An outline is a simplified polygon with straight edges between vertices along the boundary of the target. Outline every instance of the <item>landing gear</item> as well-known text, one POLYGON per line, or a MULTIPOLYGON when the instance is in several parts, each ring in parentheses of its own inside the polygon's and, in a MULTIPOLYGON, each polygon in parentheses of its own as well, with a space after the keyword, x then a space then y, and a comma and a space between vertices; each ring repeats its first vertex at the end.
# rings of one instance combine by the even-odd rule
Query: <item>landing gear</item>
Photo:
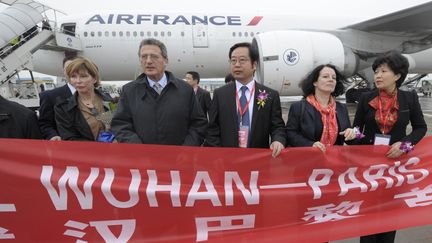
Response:
POLYGON ((431 81, 427 80, 423 80, 422 83, 422 85, 421 90, 425 97, 429 96, 430 98, 432 91, 432 86, 431 81))
POLYGON ((347 81, 352 84, 347 88, 346 94, 345 92, 346 103, 358 103, 361 94, 370 90, 370 88, 368 88, 368 81, 362 77, 358 75, 357 75, 347 80, 347 81))
POLYGON ((345 95, 346 97, 346 103, 358 103, 360 97, 362 93, 367 92, 370 90, 366 88, 352 88, 348 90, 347 90, 345 95))

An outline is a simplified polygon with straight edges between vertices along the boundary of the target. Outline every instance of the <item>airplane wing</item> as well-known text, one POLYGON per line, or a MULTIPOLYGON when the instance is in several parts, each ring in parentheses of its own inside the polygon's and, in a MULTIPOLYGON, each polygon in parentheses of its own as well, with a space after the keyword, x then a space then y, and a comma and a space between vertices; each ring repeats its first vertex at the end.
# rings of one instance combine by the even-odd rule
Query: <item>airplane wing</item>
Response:
POLYGON ((375 33, 380 34, 385 34, 398 36, 399 35, 420 36, 432 33, 432 2, 427 3, 409 8, 404 10, 379 17, 359 23, 345 27, 348 28, 355 29, 361 31, 366 31, 375 33))
POLYGON ((432 2, 428 2, 423 4, 392 13, 379 17, 344 27, 335 31, 327 31, 334 34, 340 38, 344 45, 350 47, 358 53, 369 54, 385 52, 391 49, 396 49, 407 54, 418 52, 432 47, 432 2))

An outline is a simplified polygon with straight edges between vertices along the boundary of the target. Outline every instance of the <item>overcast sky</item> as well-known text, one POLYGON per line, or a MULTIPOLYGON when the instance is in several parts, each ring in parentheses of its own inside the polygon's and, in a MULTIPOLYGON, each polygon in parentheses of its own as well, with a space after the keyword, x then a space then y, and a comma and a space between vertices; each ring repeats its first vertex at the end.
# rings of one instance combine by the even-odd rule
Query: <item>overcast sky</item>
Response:
POLYGON ((106 10, 127 10, 148 11, 150 10, 187 12, 192 11, 214 11, 245 12, 250 11, 254 12, 259 11, 269 12, 288 13, 314 14, 323 15, 351 15, 359 14, 368 17, 373 16, 377 16, 398 10, 404 8, 427 2, 423 0, 348 0, 330 0, 326 1, 314 0, 234 0, 136 0, 76 0, 71 1, 59 0, 41 0, 41 2, 70 14, 106 10))
MULTIPOLYGON (((298 15, 318 15, 331 16, 344 15, 348 16, 352 15, 364 17, 365 19, 379 16, 409 7, 415 6, 430 1, 420 0, 329 0, 325 1, 315 0, 67 0, 38 0, 42 3, 71 15, 88 12, 93 13, 106 10, 123 11, 131 10, 146 13, 150 11, 165 12, 218 12, 241 13, 248 12, 254 14, 258 12, 265 13, 293 14, 298 15)), ((7 7, 6 5, 0 3, 0 9, 7 7)))

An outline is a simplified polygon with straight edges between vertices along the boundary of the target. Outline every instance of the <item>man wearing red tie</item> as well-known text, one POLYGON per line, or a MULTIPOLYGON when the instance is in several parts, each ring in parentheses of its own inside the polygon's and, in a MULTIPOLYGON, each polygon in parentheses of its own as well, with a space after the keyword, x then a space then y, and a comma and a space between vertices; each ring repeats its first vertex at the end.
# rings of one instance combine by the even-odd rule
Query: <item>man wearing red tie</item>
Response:
POLYGON ((209 125, 206 143, 207 146, 260 148, 271 148, 273 157, 277 157, 284 147, 286 141, 284 127, 284 122, 282 118, 280 100, 278 92, 256 82, 253 77, 255 72, 258 58, 257 52, 252 48, 251 43, 238 43, 231 47, 229 53, 231 73, 236 81, 228 84, 214 91, 212 104, 209 111, 209 125))

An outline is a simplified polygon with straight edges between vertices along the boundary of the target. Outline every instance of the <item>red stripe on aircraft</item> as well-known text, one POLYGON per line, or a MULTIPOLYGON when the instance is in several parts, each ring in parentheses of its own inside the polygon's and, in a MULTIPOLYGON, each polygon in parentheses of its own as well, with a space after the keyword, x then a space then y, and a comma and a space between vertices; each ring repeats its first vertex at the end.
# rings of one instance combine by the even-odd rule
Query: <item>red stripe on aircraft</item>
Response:
POLYGON ((256 25, 262 20, 263 16, 255 16, 250 22, 248 25, 249 26, 254 26, 256 25))

